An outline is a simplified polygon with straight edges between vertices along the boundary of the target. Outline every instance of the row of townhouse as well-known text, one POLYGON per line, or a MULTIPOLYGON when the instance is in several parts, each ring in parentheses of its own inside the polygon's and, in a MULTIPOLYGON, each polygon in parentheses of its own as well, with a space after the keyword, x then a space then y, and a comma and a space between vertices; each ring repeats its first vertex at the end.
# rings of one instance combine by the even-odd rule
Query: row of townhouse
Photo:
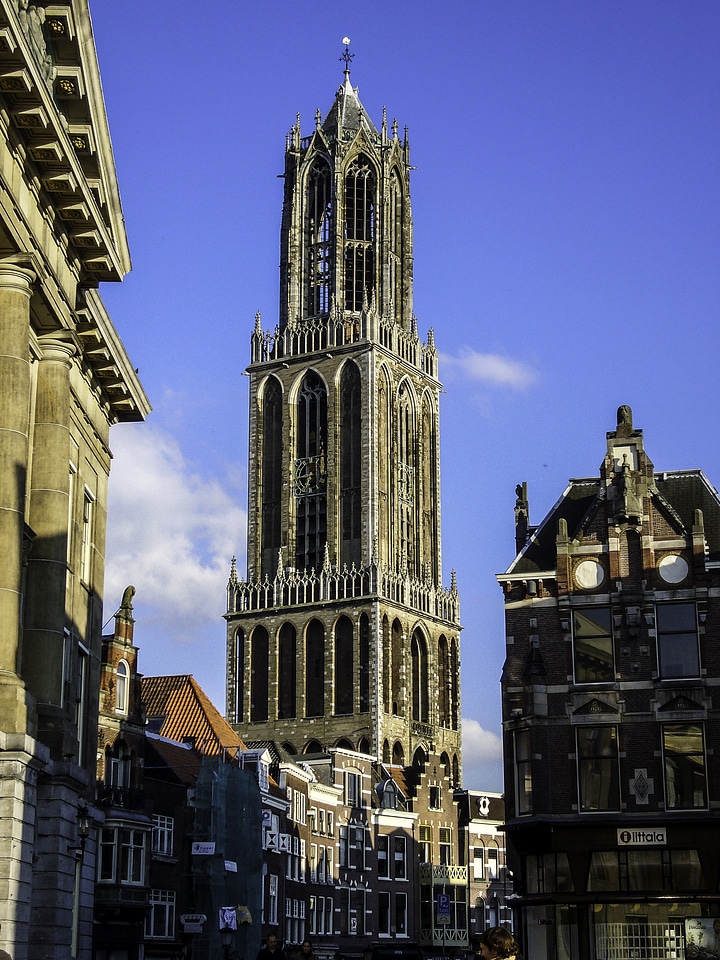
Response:
POLYGON ((356 751, 336 747, 316 754, 304 754, 300 762, 283 754, 277 743, 253 744, 267 751, 272 781, 288 803, 284 831, 281 812, 268 804, 263 808, 263 844, 266 854, 263 889, 263 937, 275 933, 290 949, 310 937, 319 960, 365 955, 374 943, 416 944, 427 955, 464 953, 469 947, 469 936, 493 923, 510 922, 511 881, 505 865, 505 850, 502 832, 503 800, 499 795, 454 789, 437 756, 430 756, 422 767, 393 766, 356 751))
POLYGON ((385 764, 366 754, 339 747, 293 758, 275 741, 242 742, 190 676, 139 677, 133 635, 132 590, 127 590, 115 619, 114 635, 104 639, 96 806, 97 844, 89 837, 88 855, 96 858, 95 960, 191 957, 196 960, 218 954, 224 942, 229 956, 253 957, 267 936, 275 933, 289 956, 309 937, 319 960, 363 956, 383 944, 431 955, 460 955, 469 949, 469 936, 490 923, 507 921, 509 885, 501 830, 503 802, 499 795, 456 789, 437 755, 414 767, 385 764))

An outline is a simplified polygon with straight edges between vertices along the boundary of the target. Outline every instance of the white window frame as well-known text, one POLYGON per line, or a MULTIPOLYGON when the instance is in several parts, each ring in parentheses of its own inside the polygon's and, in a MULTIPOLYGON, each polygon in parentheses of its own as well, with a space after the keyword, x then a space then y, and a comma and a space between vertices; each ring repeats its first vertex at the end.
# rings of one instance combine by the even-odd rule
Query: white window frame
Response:
POLYGON ((408 898, 406 893, 395 893, 395 910, 393 918, 395 922, 394 924, 396 937, 401 937, 406 938, 409 936, 408 927, 408 898), (398 923, 398 917, 402 917, 402 924, 398 923), (403 929, 400 929, 401 925, 403 929))
POLYGON ((165 890, 151 889, 150 894, 150 910, 145 921, 145 938, 154 940, 167 939, 173 939, 175 931, 175 920, 176 892, 171 890, 165 890))
POLYGON ((101 829, 100 842, 100 856, 98 860, 98 883, 119 883, 137 886, 144 886, 146 870, 147 831, 142 831, 132 828, 116 826, 106 826, 101 829), (102 854, 112 847, 110 872, 103 870, 105 859, 102 854), (127 859, 121 856, 121 848, 127 849, 128 853, 127 859), (126 862, 126 870, 122 874, 121 867, 124 858, 126 862), (127 837, 130 842, 125 842, 127 837))
POLYGON ((358 808, 362 807, 362 776, 360 771, 354 769, 345 771, 345 802, 348 807, 354 808, 358 808))
POLYGON ((157 814, 153 814, 152 847, 152 853, 160 856, 173 857, 174 841, 174 817, 157 814))
POLYGON ((94 544, 95 507, 96 497, 85 484, 83 495, 83 509, 81 533, 80 581, 90 587, 92 578, 92 560, 94 544))
POLYGON ((268 923, 272 925, 277 925, 278 919, 278 876, 275 874, 269 874, 268 895, 268 923))
POLYGON ((378 933, 379 937, 390 937, 392 930, 391 895, 389 891, 378 891, 378 933), (384 929, 381 923, 384 916, 386 923, 384 929))
POLYGON ((391 873, 389 853, 390 845, 388 835, 379 835, 377 839, 377 874, 379 879, 390 879, 391 873))
POLYGON ((407 838, 403 834, 397 833, 393 835, 393 842, 392 846, 393 852, 393 871, 394 879, 399 880, 407 881, 408 877, 407 860, 407 838))
POLYGON ((121 658, 118 662, 116 669, 116 683, 115 712, 127 715, 129 704, 130 668, 127 659, 121 658))

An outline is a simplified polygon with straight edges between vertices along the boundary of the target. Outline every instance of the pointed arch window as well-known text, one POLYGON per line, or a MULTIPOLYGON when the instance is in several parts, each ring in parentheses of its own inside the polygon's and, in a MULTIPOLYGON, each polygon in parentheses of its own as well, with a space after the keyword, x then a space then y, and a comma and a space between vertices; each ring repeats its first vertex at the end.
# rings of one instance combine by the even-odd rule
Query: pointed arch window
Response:
POLYGON ((314 569, 319 570, 322 565, 326 536, 326 516, 327 508, 326 487, 327 481, 326 466, 327 396, 324 384, 316 372, 310 371, 305 377, 299 393, 297 413, 297 445, 294 466, 294 492, 297 504, 296 523, 296 566, 299 570, 314 569))
POLYGON ((251 656, 252 660, 251 669, 251 703, 250 718, 252 722, 262 722, 268 720, 268 688, 269 636, 265 626, 256 626, 251 637, 251 656))
POLYGON ((235 705, 235 722, 240 723, 244 722, 245 717, 244 712, 245 676, 245 635, 243 630, 239 629, 235 636, 235 683, 234 687, 235 705))
POLYGON ((440 637, 438 645, 438 719, 441 726, 450 727, 450 701, 451 697, 450 686, 450 678, 449 661, 447 640, 444 635, 440 637))
POLYGON ((362 515, 361 492, 362 461, 361 426, 361 380, 359 370, 355 363, 349 362, 343 370, 340 389, 341 419, 340 450, 340 497, 341 563, 351 566, 353 562, 359 567, 361 561, 361 525, 362 515))
POLYGON ((297 714, 296 701, 296 634, 295 627, 289 623, 284 623, 279 632, 278 669, 278 719, 296 718, 297 714))
POLYGON ((402 314, 402 268, 403 246, 403 227, 404 211, 403 196, 398 170, 394 167, 390 175, 389 198, 389 253, 390 287, 389 292, 393 302, 395 319, 400 319, 402 314))
POLYGON ((428 662, 426 641, 422 634, 417 629, 413 634, 411 646, 412 670, 412 720, 427 723, 429 718, 428 693, 428 662))
POLYGON ((277 557, 281 544, 282 449, 282 389, 278 380, 273 377, 267 381, 262 400, 262 477, 261 486, 262 508, 262 575, 273 576, 277 565, 277 557))
POLYGON ((401 567, 406 567, 408 573, 412 575, 416 574, 416 545, 415 541, 416 517, 415 427, 413 407, 407 386, 404 382, 399 389, 397 406, 398 420, 397 443, 397 491, 400 544, 400 559, 401 567))
POLYGON ((437 459, 437 443, 435 427, 435 418, 429 398, 425 396, 422 407, 421 434, 422 452, 420 457, 421 467, 420 518, 421 528, 420 541, 422 553, 422 572, 429 572, 436 583, 439 576, 437 533, 438 526, 437 513, 438 496, 436 467, 437 459))
POLYGON ((325 646, 324 629, 321 622, 314 619, 308 625, 306 635, 306 655, 305 659, 306 667, 305 687, 306 693, 306 705, 305 716, 310 717, 317 717, 324 716, 325 709, 324 702, 324 660, 325 646))
POLYGON ((370 299, 374 288, 374 248, 376 224, 376 177, 367 156, 359 155, 350 164, 345 176, 344 270, 345 288, 345 310, 359 312, 362 308, 364 295, 370 299))
POLYGON ((348 617, 343 616, 338 620, 335 630, 335 715, 349 715, 353 713, 353 694, 354 690, 353 677, 353 625, 348 617))
POLYGON ((378 559, 387 565, 394 551, 390 539, 391 526, 393 461, 390 452, 393 447, 389 376, 386 370, 382 369, 379 373, 377 381, 377 417, 379 450, 383 452, 378 459, 377 468, 378 498, 377 506, 378 516, 378 559))
POLYGON ((359 631, 359 709, 361 713, 369 712, 370 708, 370 626, 368 616, 363 613, 360 618, 359 631))
POLYGON ((391 648, 392 652, 391 658, 392 708, 391 713, 396 716, 405 716, 402 686, 402 676, 401 672, 404 654, 403 629, 399 619, 394 619, 392 626, 391 648))
POLYGON ((318 157, 313 164, 308 177, 306 234, 307 238, 307 272, 308 276, 306 309, 310 317, 329 313, 332 266, 332 179, 330 167, 324 158, 318 157))

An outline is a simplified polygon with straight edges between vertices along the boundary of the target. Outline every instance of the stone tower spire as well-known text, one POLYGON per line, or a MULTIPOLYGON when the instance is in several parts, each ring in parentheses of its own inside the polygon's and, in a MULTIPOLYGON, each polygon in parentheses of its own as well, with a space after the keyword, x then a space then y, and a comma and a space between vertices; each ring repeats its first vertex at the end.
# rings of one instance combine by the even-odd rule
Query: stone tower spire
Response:
POLYGON ((439 383, 434 337, 420 341, 412 303, 412 233, 409 149, 396 135, 389 139, 385 120, 379 133, 350 81, 350 59, 346 40, 343 81, 324 119, 317 118, 308 137, 296 125, 286 141, 284 202, 281 231, 281 298, 278 327, 264 334, 257 324, 251 340, 248 577, 229 587, 228 632, 228 715, 247 739, 275 737, 301 752, 311 745, 340 742, 386 758, 411 760, 417 750, 444 752, 449 772, 460 778, 459 605, 457 591, 442 587, 440 528, 439 383))

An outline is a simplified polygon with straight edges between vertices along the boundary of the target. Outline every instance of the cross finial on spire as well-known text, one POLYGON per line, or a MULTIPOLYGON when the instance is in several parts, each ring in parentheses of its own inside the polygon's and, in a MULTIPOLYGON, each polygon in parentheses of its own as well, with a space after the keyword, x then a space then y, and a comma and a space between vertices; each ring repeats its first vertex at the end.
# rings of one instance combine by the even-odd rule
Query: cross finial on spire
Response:
POLYGON ((339 59, 345 62, 345 68, 344 73, 346 77, 349 76, 351 62, 355 55, 349 52, 349 45, 351 41, 349 37, 344 37, 342 42, 345 46, 344 52, 339 59))

